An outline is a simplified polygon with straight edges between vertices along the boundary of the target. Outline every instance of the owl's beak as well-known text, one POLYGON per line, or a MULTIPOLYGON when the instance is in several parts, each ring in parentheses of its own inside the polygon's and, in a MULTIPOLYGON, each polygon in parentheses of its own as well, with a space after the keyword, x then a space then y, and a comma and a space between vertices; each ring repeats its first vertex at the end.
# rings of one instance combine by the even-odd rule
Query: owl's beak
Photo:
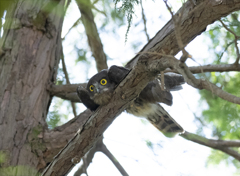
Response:
POLYGON ((96 88, 96 92, 99 93, 100 93, 100 89, 98 88, 96 88))
POLYGON ((99 84, 93 84, 94 86, 95 91, 98 93, 100 93, 100 89, 98 85, 99 84))

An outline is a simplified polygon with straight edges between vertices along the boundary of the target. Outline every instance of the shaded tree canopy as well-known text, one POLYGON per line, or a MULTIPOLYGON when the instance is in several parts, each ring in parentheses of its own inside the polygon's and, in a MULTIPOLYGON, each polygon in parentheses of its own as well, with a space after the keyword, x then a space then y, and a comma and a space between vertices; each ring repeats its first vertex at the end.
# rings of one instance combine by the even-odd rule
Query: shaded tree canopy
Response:
MULTIPOLYGON (((198 90, 201 97, 199 104, 201 115, 194 113, 197 129, 196 133, 186 131, 178 136, 213 149, 208 159, 208 164, 218 164, 223 161, 239 169, 240 154, 239 149, 240 145, 239 136, 240 92, 238 88, 240 75, 238 39, 239 41, 239 17, 240 1, 190 0, 179 4, 179 9, 171 7, 170 1, 162 1, 162 8, 166 9, 163 14, 159 12, 163 16, 171 15, 171 19, 161 28, 155 30, 157 34, 150 39, 149 31, 157 26, 148 26, 147 2, 136 0, 93 0, 41 0, 0 0, 0 81, 0 175, 66 175, 78 164, 75 175, 87 174, 88 168, 94 157, 95 153, 99 151, 108 157, 122 175, 128 175, 129 171, 118 161, 104 143, 103 133, 112 123, 139 94, 150 80, 169 72, 181 74, 188 85, 198 90), (109 67, 109 63, 123 63, 130 71, 114 91, 112 98, 108 104, 100 107, 94 112, 82 109, 81 103, 75 91, 79 85, 85 87, 91 71, 93 61, 98 72, 109 67), (121 61, 112 58, 105 50, 104 44, 109 44, 116 50, 111 41, 104 42, 104 34, 122 39, 122 45, 128 45, 136 53, 133 58, 125 58, 121 61), (187 47, 198 35, 203 35, 208 39, 209 53, 211 57, 199 62, 187 47), (136 26, 140 26, 141 32, 146 39, 132 42, 130 38, 132 29, 137 34, 136 26), (70 9, 74 8, 79 14, 76 21, 71 21, 72 26, 66 26, 70 9), (78 81, 73 83, 74 68, 80 63, 82 69, 78 71, 78 81), (140 11, 141 21, 134 21, 135 12, 136 8, 140 11), (73 54, 75 65, 69 69, 71 64, 67 52, 73 54), (188 66, 190 61, 203 63, 203 65, 193 66, 188 66), (122 26, 125 31, 123 37, 116 33, 122 26), (211 131, 210 137, 205 134, 206 129, 211 131), (70 113, 75 117, 69 120, 70 113), (69 37, 72 33, 75 37, 69 37)), ((152 141, 146 140, 146 145, 154 152, 152 141)))

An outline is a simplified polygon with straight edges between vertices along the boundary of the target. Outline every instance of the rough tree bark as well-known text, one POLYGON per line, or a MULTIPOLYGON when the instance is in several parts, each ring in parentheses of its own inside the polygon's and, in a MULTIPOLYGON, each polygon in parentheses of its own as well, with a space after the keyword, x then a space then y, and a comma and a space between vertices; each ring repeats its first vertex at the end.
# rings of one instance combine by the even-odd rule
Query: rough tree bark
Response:
MULTIPOLYGON (((14 2, 8 10, 3 38, 2 37, 0 47, 4 51, 0 57, 0 78, 1 82, 0 91, 0 149, 7 158, 3 165, 4 167, 21 165, 30 167, 39 170, 45 167, 46 163, 43 159, 43 152, 45 149, 45 145, 42 140, 43 136, 38 135, 47 128, 46 118, 51 99, 50 93, 48 92, 47 87, 50 83, 55 81, 56 73, 58 67, 61 45, 61 32, 63 20, 63 13, 65 0, 61 0, 53 2, 49 0, 34 0, 28 1, 24 0, 14 1, 14 2)), ((26 169, 22 169, 22 175, 33 175, 26 169)), ((17 167, 14 173, 17 173, 17 167)))

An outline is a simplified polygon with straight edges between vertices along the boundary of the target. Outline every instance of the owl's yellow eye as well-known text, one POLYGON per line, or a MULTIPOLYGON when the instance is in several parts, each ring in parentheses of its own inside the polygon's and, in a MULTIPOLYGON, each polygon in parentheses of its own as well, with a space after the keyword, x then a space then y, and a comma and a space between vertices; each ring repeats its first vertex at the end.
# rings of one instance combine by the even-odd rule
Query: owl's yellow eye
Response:
POLYGON ((105 79, 103 79, 99 82, 103 85, 106 85, 107 84, 107 80, 105 79))
POLYGON ((89 88, 90 91, 93 91, 94 90, 94 86, 92 85, 90 85, 89 88))

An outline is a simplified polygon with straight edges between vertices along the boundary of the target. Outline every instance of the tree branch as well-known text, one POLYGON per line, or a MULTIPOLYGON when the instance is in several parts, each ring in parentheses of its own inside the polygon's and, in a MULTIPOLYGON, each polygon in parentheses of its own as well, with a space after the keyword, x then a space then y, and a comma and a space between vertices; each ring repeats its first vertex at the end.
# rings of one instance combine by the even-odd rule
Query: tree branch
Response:
POLYGON ((43 136, 43 138, 44 144, 46 148, 44 151, 44 160, 47 164, 48 163, 53 160, 52 159, 68 142, 71 138, 75 135, 76 131, 82 128, 83 124, 85 124, 87 120, 90 116, 93 113, 89 110, 86 110, 79 115, 75 117, 63 125, 57 127, 52 130, 48 130, 38 136, 43 136))
POLYGON ((51 95, 56 96, 63 99, 72 101, 73 102, 81 102, 77 95, 76 91, 78 86, 86 87, 87 84, 85 83, 81 83, 83 84, 77 84, 61 85, 49 85, 48 90, 51 94, 51 95))
POLYGON ((180 134, 180 136, 186 139, 199 144, 219 150, 228 154, 233 157, 239 161, 240 161, 240 154, 234 150, 228 147, 240 147, 240 141, 232 141, 214 140, 205 138, 201 136, 195 135, 197 134, 190 133, 186 131, 182 134, 180 134))
POLYGON ((75 172, 74 176, 78 176, 85 172, 84 166, 85 167, 87 168, 92 161, 93 158, 95 153, 98 151, 99 151, 105 154, 112 162, 119 171, 123 176, 128 176, 127 172, 124 169, 121 165, 116 159, 113 155, 107 148, 105 144, 103 142, 103 137, 101 137, 94 145, 91 149, 84 157, 85 162, 83 166, 82 164, 76 172, 75 172))
MULTIPOLYGON (((238 64, 237 66, 234 64, 225 64, 221 65, 207 65, 199 66, 189 67, 189 70, 194 74, 206 72, 225 72, 236 71, 240 71, 240 67, 238 64)), ((172 72, 179 73, 175 70, 172 70, 172 72)), ((164 72, 168 72, 170 71, 166 71, 164 72)))
POLYGON ((104 143, 102 141, 102 144, 100 148, 99 146, 99 150, 105 154, 112 162, 119 171, 123 176, 128 176, 128 174, 125 170, 117 160, 114 156, 108 149, 104 143))
POLYGON ((104 69, 106 69, 108 68, 106 58, 105 52, 104 54, 102 43, 98 33, 96 25, 94 21, 94 17, 91 9, 92 5, 90 0, 76 0, 77 4, 80 11, 81 15, 82 22, 85 28, 85 31, 88 39, 88 43, 91 49, 93 56, 95 59, 98 72, 104 69))

